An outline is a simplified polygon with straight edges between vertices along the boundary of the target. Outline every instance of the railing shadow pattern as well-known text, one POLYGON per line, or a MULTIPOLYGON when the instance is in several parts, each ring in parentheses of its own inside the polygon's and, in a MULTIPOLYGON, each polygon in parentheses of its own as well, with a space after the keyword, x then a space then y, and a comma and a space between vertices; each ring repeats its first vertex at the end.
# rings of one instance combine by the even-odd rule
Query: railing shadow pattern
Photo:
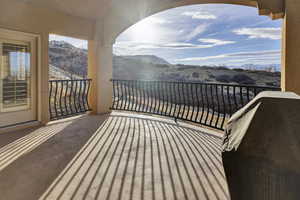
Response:
POLYGON ((44 194, 40 199, 120 199, 137 199, 141 200, 146 199, 220 199, 224 200, 229 199, 229 196, 221 159, 221 139, 201 132, 197 130, 177 125, 172 123, 135 117, 119 116, 111 116, 91 138, 44 194))
POLYGON ((178 119, 185 120, 201 124, 210 127, 223 130, 227 120, 232 114, 244 106, 260 92, 268 90, 271 91, 277 91, 281 88, 242 85, 222 84, 195 82, 181 82, 159 81, 118 80, 112 80, 113 84, 113 102, 112 109, 148 113, 166 116, 178 119))
POLYGON ((77 80, 49 80, 49 104, 50 120, 54 120, 71 116, 89 111, 90 111, 90 105, 89 107, 88 97, 90 89, 91 83, 91 79, 81 79, 77 80))

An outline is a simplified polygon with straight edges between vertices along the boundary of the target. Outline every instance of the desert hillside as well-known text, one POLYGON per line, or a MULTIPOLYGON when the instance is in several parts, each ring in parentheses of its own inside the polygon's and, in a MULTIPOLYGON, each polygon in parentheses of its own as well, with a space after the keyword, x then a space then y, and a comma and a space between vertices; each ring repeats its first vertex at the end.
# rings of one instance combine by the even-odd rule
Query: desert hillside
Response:
MULTIPOLYGON (((134 56, 113 56, 113 79, 138 80, 146 80, 191 81, 225 83, 242 84, 268 86, 280 86, 280 72, 271 72, 256 70, 248 70, 241 68, 232 69, 225 67, 199 66, 181 65, 172 65, 165 60, 156 56, 150 55, 138 55, 134 56)), ((66 79, 69 79, 73 77, 87 77, 87 50, 77 48, 68 43, 59 41, 51 41, 49 49, 50 71, 52 79, 59 78, 60 80, 62 75, 66 74, 66 79), (60 75, 60 77, 56 77, 56 73, 60 75)))

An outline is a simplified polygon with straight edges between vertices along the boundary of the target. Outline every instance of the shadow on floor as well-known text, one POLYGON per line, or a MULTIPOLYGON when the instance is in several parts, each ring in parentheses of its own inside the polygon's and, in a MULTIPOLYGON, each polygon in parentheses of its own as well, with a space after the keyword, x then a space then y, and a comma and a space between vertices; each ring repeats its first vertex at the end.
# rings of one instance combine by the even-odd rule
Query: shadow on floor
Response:
POLYGON ((165 122, 158 120, 143 119, 138 117, 116 116, 110 116, 102 126, 102 128, 97 131, 57 178, 40 199, 149 199, 216 199, 225 200, 229 198, 221 157, 221 142, 220 138, 214 137, 196 130, 165 122))
POLYGON ((109 115, 95 116, 89 116, 85 115, 75 119, 52 124, 45 127, 35 128, 0 135, 2 147, 0 150, 0 189, 1 199, 13 200, 18 199, 22 200, 26 199, 31 200, 38 199, 82 147, 104 122, 108 119, 109 115))

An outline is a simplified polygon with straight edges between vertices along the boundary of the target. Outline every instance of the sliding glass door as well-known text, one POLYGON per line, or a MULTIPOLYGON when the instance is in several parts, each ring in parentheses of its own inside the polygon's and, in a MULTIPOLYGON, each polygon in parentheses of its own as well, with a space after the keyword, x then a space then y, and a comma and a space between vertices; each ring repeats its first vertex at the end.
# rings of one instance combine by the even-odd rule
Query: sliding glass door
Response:
POLYGON ((37 103, 36 102, 36 45, 35 38, 21 37, 19 35, 14 39, 13 35, 7 36, 10 38, 2 37, 0 32, 0 128, 30 121, 36 120, 37 103))

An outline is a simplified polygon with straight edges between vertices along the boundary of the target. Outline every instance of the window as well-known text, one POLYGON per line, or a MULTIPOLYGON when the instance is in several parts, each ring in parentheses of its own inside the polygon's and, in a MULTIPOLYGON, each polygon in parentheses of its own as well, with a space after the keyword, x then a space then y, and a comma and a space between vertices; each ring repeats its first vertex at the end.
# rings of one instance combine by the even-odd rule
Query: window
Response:
POLYGON ((0 112, 5 112, 25 110, 30 108, 30 59, 31 55, 30 50, 30 43, 25 43, 9 41, 2 41, 0 40, 0 102, 0 112))

